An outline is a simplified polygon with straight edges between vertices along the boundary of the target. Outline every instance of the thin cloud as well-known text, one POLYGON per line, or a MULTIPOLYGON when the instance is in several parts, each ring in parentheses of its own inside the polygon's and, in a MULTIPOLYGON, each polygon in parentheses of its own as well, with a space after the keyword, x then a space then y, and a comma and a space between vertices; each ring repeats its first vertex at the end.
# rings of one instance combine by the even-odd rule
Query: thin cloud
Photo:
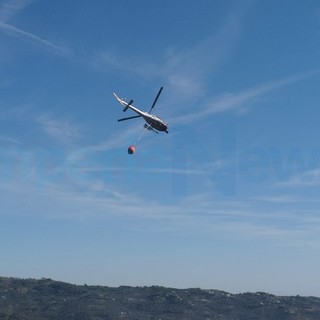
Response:
MULTIPOLYGON (((200 170, 194 169, 185 169, 163 168, 152 168, 136 167, 135 170, 137 172, 142 172, 151 173, 162 174, 187 175, 199 175, 208 174, 212 172, 205 172, 200 170)), ((109 171, 116 172, 116 171, 120 172, 124 172, 128 170, 128 168, 119 166, 115 167, 102 167, 97 166, 95 167, 85 167, 78 169, 82 172, 100 172, 109 171)))
POLYGON ((290 204, 291 203, 303 202, 306 201, 306 200, 300 197, 295 196, 291 195, 288 195, 284 194, 286 195, 268 196, 254 198, 251 200, 256 200, 265 202, 278 203, 290 204))
POLYGON ((221 97, 217 98, 212 98, 211 102, 203 105, 199 112, 187 114, 170 120, 175 123, 185 124, 196 121, 200 120, 205 117, 212 115, 229 111, 242 109, 245 105, 250 103, 261 96, 275 90, 303 80, 307 79, 320 73, 319 68, 317 70, 310 72, 299 74, 268 82, 259 86, 248 89, 238 93, 233 94, 231 93, 225 94, 221 97))
POLYGON ((2 22, 0 22, 0 29, 7 34, 13 36, 17 37, 34 45, 35 46, 48 50, 50 52, 63 57, 68 57, 72 56, 72 52, 69 49, 53 43, 38 36, 31 33, 27 32, 12 25, 2 22))
POLYGON ((3 1, 0 7, 0 21, 2 22, 6 22, 12 18, 15 15, 26 7, 33 2, 35 2, 32 0, 5 0, 7 1, 3 1))
POLYGON ((109 186, 100 180, 74 181, 69 181, 65 179, 48 181, 42 181, 34 176, 22 177, 10 183, 0 183, 1 194, 0 198, 4 208, 20 214, 30 214, 34 208, 41 209, 38 214, 51 218, 82 220, 86 218, 93 220, 115 219, 125 217, 146 222, 157 221, 157 229, 160 233, 163 221, 164 232, 168 231, 167 227, 169 223, 172 233, 180 230, 184 232, 211 234, 221 232, 226 236, 239 236, 250 239, 274 241, 284 246, 292 246, 304 248, 319 248, 320 241, 318 237, 319 223, 314 213, 305 212, 303 221, 300 214, 288 214, 276 213, 276 208, 273 215, 263 209, 255 208, 246 201, 231 203, 217 200, 209 194, 192 198, 189 197, 173 204, 165 204, 142 198, 137 195, 123 191, 115 190, 114 186, 109 186), (17 204, 15 200, 17 196, 22 200, 17 204), (205 199, 203 203, 199 199, 205 199), (21 203, 26 203, 22 207, 21 203))
POLYGON ((47 115, 40 115, 35 121, 47 135, 55 141, 62 144, 71 143, 76 139, 80 137, 79 131, 77 127, 72 124, 69 120, 60 120, 50 117, 47 115))
POLYGON ((19 141, 13 138, 4 136, 0 136, 0 142, 3 142, 15 145, 21 145, 23 144, 19 141))
POLYGON ((149 58, 144 56, 134 58, 126 56, 121 56, 118 52, 110 50, 97 54, 92 63, 96 68, 105 71, 123 71, 146 78, 159 79, 168 84, 176 95, 189 97, 197 97, 203 93, 205 89, 205 79, 219 68, 234 51, 241 37, 243 17, 246 10, 245 6, 233 11, 228 15, 218 31, 213 36, 206 39, 195 44, 186 50, 180 51, 174 48, 168 48, 164 50, 162 58, 160 56, 155 64, 155 57, 149 58))
POLYGON ((221 27, 213 36, 200 43, 189 50, 178 52, 174 50, 170 51, 167 55, 164 70, 164 75, 175 92, 185 95, 198 97, 202 95, 206 87, 206 77, 210 76, 220 68, 236 49, 242 35, 242 27, 243 19, 246 8, 239 8, 229 13, 221 27))
POLYGON ((0 8, 0 30, 6 34, 15 37, 32 44, 36 47, 47 50, 51 53, 61 56, 65 58, 70 58, 73 54, 71 50, 67 48, 49 41, 38 36, 34 34, 21 29, 13 25, 8 23, 10 19, 24 9, 34 1, 30 0, 8 0, 3 2, 0 8))
POLYGON ((133 59, 131 56, 129 60, 127 56, 122 56, 117 52, 110 50, 105 50, 105 51, 96 55, 91 61, 91 65, 97 69, 108 72, 113 71, 122 71, 143 77, 158 76, 161 74, 160 69, 150 62, 147 62, 146 59, 133 59))
MULTIPOLYGON (((128 145, 128 141, 133 138, 132 137, 137 135, 139 129, 136 127, 131 127, 120 132, 121 133, 114 134, 104 141, 100 143, 96 144, 89 145, 81 147, 67 155, 66 160, 66 164, 74 163, 79 161, 81 159, 88 157, 92 154, 99 152, 103 152, 118 149, 128 145)), ((92 169, 94 171, 98 169, 92 169)))
POLYGON ((280 182, 279 185, 283 187, 297 188, 314 187, 318 187, 320 184, 320 170, 318 167, 317 169, 309 170, 300 174, 292 176, 289 180, 284 182, 280 182))
MULTIPOLYGON (((285 212, 278 198, 273 203, 273 210, 266 210, 264 205, 265 199, 246 199, 230 201, 218 198, 210 192, 188 196, 174 200, 170 203, 164 203, 143 197, 137 192, 126 192, 126 186, 115 187, 114 184, 107 183, 89 171, 80 173, 73 166, 65 167, 63 171, 58 170, 59 163, 48 165, 44 162, 30 161, 27 170, 19 171, 13 176, 9 176, 4 180, 0 182, 0 198, 3 208, 2 212, 9 212, 20 215, 29 214, 34 211, 39 215, 50 218, 82 220, 87 218, 91 220, 117 219, 125 217, 147 223, 157 220, 156 228, 158 232, 168 231, 168 224, 172 232, 179 232, 211 234, 219 232, 231 237, 245 237, 249 239, 275 241, 284 245, 299 247, 308 249, 319 248, 319 237, 320 221, 318 217, 317 204, 304 212, 294 208, 287 208, 285 212), (16 202, 17 196, 21 201, 16 202)), ((31 154, 27 152, 23 158, 29 159, 31 154)))

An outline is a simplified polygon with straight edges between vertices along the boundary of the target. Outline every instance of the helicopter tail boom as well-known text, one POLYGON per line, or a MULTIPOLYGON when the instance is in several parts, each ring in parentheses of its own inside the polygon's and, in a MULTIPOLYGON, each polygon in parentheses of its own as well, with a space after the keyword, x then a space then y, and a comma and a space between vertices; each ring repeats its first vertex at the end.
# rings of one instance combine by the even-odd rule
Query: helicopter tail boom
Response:
POLYGON ((126 112, 133 102, 133 100, 129 100, 131 101, 128 103, 121 98, 119 97, 114 93, 113 93, 116 98, 120 104, 124 106, 123 112, 126 112))

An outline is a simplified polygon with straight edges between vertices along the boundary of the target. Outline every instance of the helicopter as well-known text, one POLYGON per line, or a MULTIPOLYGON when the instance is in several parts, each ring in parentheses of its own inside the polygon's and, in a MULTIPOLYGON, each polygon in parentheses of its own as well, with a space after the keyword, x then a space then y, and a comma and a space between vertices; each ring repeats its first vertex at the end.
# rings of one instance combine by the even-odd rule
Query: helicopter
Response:
POLYGON ((163 87, 161 87, 149 111, 150 112, 143 111, 133 106, 132 104, 134 100, 130 100, 128 103, 123 99, 119 97, 114 93, 113 94, 120 104, 124 106, 123 112, 125 112, 129 109, 133 110, 134 112, 138 114, 139 115, 124 118, 118 119, 118 123, 119 122, 136 118, 142 117, 146 122, 144 125, 144 129, 158 133, 158 131, 163 131, 167 133, 168 133, 168 124, 157 116, 153 114, 150 113, 153 109, 163 89, 163 87))

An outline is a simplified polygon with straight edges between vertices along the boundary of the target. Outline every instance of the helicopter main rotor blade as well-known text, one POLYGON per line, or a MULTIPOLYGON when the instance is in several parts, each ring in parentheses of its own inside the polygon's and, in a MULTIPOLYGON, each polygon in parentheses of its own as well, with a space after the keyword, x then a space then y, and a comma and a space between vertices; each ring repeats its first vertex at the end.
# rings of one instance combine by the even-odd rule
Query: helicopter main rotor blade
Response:
POLYGON ((161 87, 152 105, 149 112, 151 112, 155 105, 163 89, 163 87, 161 87))
POLYGON ((132 119, 136 118, 141 117, 141 115, 137 115, 137 116, 128 117, 126 118, 118 119, 118 122, 132 119))

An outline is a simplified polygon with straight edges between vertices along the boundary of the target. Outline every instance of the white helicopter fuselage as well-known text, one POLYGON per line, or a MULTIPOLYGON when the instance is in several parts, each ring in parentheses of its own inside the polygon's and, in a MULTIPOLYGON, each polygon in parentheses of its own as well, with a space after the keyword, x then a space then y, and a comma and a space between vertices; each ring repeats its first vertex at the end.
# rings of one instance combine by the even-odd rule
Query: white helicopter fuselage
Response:
POLYGON ((168 134, 167 128, 168 130, 168 124, 164 121, 155 115, 148 112, 143 111, 135 107, 130 103, 128 103, 124 100, 119 97, 114 93, 113 93, 119 103, 125 107, 123 111, 126 111, 128 108, 132 110, 140 116, 154 129, 160 131, 164 131, 168 134))

